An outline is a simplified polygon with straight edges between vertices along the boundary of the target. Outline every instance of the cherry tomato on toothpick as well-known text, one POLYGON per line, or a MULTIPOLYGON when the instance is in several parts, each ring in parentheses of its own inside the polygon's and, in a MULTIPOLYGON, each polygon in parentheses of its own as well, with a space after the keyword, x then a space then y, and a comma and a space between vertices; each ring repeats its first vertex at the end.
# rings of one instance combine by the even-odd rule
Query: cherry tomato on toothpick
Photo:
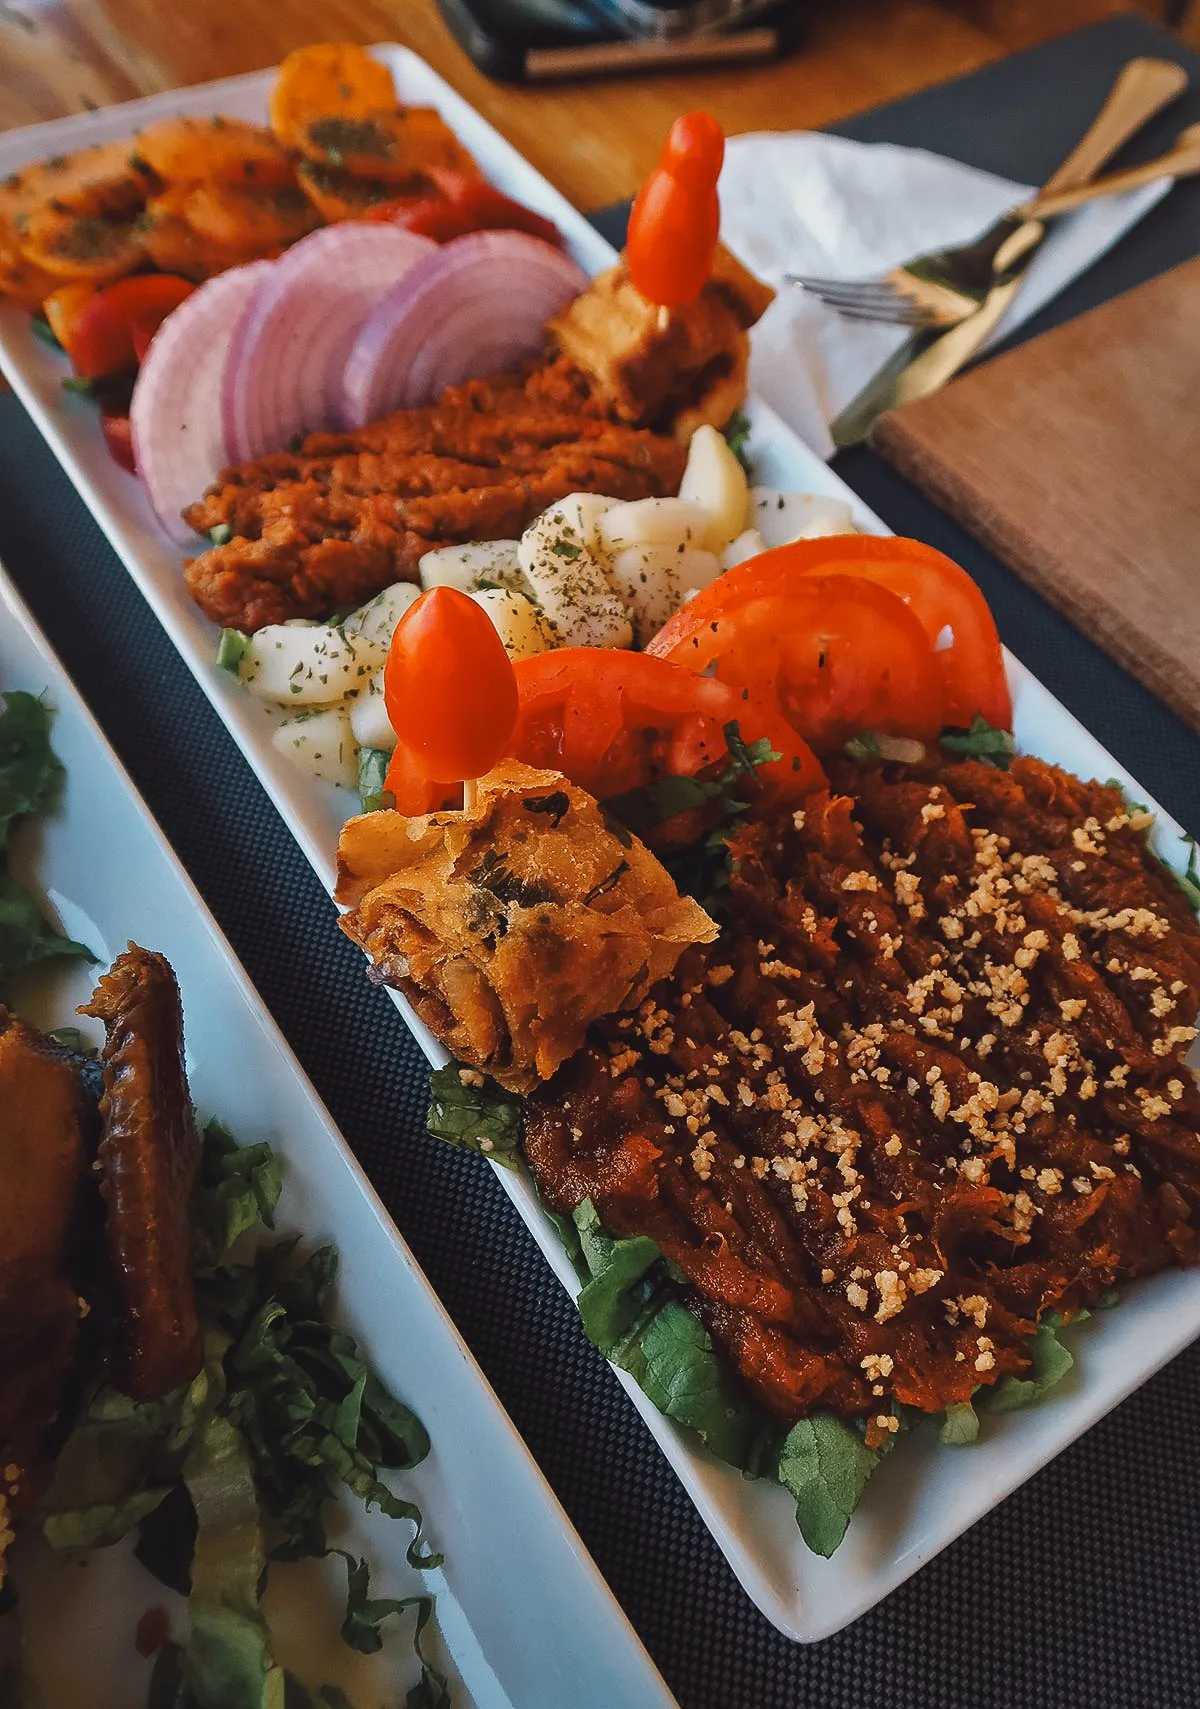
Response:
POLYGON ((473 780, 488 772, 504 753, 518 712, 518 692, 512 665, 498 634, 484 610, 463 592, 441 585, 422 594, 405 613, 394 632, 384 673, 385 706, 393 729, 421 772, 429 779, 473 780))
POLYGON ((626 250, 630 278, 646 301, 668 308, 687 306, 697 298, 711 274, 719 238, 720 213, 717 186, 724 155, 724 136, 715 118, 701 111, 684 115, 671 127, 660 163, 645 182, 634 203, 630 218, 626 250))

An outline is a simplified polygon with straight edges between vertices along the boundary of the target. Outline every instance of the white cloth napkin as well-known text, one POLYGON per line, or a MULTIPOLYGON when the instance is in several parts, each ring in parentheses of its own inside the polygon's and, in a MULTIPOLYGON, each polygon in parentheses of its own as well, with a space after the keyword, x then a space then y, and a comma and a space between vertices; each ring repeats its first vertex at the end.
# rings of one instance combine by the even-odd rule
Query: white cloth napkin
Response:
MULTIPOLYGON (((834 450, 827 426, 907 335, 906 330, 848 320, 783 280, 786 272, 861 279, 876 276, 922 252, 970 240, 1030 193, 1030 188, 921 150, 885 144, 866 144, 818 133, 773 131, 730 138, 720 183, 723 240, 736 255, 780 293, 752 334, 750 389, 770 405, 824 458, 834 450)), ((1168 191, 1166 180, 1079 210, 1057 222, 1031 265, 1023 288, 989 342, 1003 338, 1091 264, 1168 191)))

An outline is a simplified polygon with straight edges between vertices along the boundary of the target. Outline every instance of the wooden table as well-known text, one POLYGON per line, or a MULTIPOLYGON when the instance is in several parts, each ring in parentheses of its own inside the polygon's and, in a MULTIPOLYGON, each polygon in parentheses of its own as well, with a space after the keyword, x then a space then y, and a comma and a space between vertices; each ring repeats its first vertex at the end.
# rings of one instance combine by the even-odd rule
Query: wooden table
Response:
POLYGON ((317 39, 400 40, 425 57, 576 204, 588 210, 630 194, 653 164, 670 121, 685 107, 708 106, 730 131, 819 126, 970 70, 1037 41, 1125 9, 1163 19, 1170 0, 1056 0, 1048 7, 1043 0, 806 0, 813 17, 808 42, 791 60, 768 66, 574 83, 524 90, 490 82, 477 72, 451 38, 432 0, 0 0, 0 129, 55 118, 68 112, 269 66, 298 45, 317 39))

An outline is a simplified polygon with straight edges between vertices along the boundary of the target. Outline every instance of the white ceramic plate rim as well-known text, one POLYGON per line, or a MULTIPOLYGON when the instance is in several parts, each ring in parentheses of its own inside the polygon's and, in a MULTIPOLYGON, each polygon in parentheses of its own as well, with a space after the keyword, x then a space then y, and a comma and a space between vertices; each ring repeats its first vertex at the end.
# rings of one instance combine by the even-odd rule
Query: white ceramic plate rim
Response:
MULTIPOLYGON (((217 1114, 244 1143, 263 1134, 238 1127, 247 1082, 260 1076, 286 1089, 287 1106, 270 1138, 285 1167, 283 1212, 301 1202, 308 1214, 280 1227, 335 1241, 342 1259, 336 1310, 378 1366, 387 1356, 385 1327, 404 1315, 407 1344, 423 1351, 389 1374, 394 1388, 430 1426, 431 1457, 400 1483, 424 1506, 427 1533, 446 1552, 446 1566, 424 1582, 404 1564, 410 1528, 376 1519, 370 1540, 374 1569, 403 1579, 407 1593, 427 1587, 447 1614, 446 1633, 477 1709, 525 1709, 532 1691, 544 1709, 557 1709, 565 1690, 597 1709, 622 1701, 652 1709, 675 1709, 673 1698, 492 1389, 103 734, 0 566, 0 694, 17 686, 45 695, 55 715, 51 742, 68 763, 62 804, 51 808, 39 833, 53 839, 71 820, 70 795, 83 787, 103 798, 104 848, 72 857, 79 874, 64 881, 58 852, 54 902, 89 917, 81 927, 68 915, 66 926, 112 953, 122 946, 143 903, 168 918, 191 977, 184 978, 185 1033, 218 1033, 231 1071, 218 1092, 192 1085, 205 1114, 217 1114), (510 1581, 502 1609, 494 1595, 500 1566, 520 1562, 510 1581), (569 1644, 548 1609, 548 1598, 573 1631, 569 1644), (121 834, 136 819, 140 849, 121 834), (585 1686, 579 1685, 580 1643, 586 1648, 585 1686), (229 997, 241 1004, 241 1015, 227 1019, 229 997)), ((204 1081, 212 1079, 211 1054, 204 1052, 204 1081)))
MULTIPOLYGON (((781 1631, 799 1642, 825 1638, 858 1618, 1015 1489, 1200 1333, 1200 1276, 1168 1275, 1133 1289, 1120 1311, 1084 1328, 1084 1374, 1037 1408, 996 1421, 988 1438, 966 1451, 942 1448, 927 1430, 915 1434, 878 1471, 838 1553, 823 1562, 803 1548, 782 1490, 739 1478, 663 1417, 624 1373, 616 1373, 752 1600, 781 1631)), ((0 309, 0 365, 278 808, 325 887, 332 892, 337 824, 357 806, 348 792, 314 788, 270 746, 267 715, 214 666, 215 633, 185 597, 176 554, 159 532, 135 483, 113 468, 85 406, 63 401, 54 360, 31 340, 24 315, 0 309)), ((555 220, 580 264, 593 273, 611 262, 615 252, 587 221, 426 64, 401 46, 385 43, 371 50, 392 69, 403 96, 436 105, 499 186, 555 220)), ((179 91, 0 137, 0 173, 47 152, 126 133, 135 125, 171 111, 227 112, 262 117, 271 71, 179 91)), ((1148 795, 1030 673, 1008 654, 1020 747, 1085 774, 1120 778, 1140 801, 1148 795)), ((845 499, 866 531, 886 533, 883 523, 766 407, 752 400, 750 451, 759 481, 845 499)), ((556 1274, 573 1295, 579 1284, 526 1178, 501 1169, 500 1178, 556 1274)), ((1179 825, 1149 802, 1158 815, 1155 846, 1167 863, 1182 871, 1189 845, 1179 825)), ((445 1053, 398 997, 397 1005, 431 1064, 446 1061, 445 1053)))

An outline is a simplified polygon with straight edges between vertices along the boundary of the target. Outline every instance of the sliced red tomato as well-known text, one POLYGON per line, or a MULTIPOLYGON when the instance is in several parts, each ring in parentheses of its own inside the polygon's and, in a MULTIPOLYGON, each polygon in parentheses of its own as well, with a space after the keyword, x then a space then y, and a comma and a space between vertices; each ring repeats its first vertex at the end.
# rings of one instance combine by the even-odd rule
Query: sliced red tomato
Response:
POLYGON ((914 539, 851 535, 791 543, 746 561, 737 571, 753 572, 755 584, 762 591, 788 586, 797 575, 839 573, 869 580, 900 596, 916 615, 932 644, 944 687, 944 724, 968 729, 977 712, 996 728, 1011 729, 1011 698, 1001 644, 993 617, 983 595, 969 575, 948 557, 914 539))
POLYGON ((101 425, 107 448, 116 463, 131 474, 137 473, 133 444, 130 418, 127 413, 104 409, 101 413, 101 425))
POLYGON ((745 689, 752 695, 773 695, 790 724, 819 753, 836 751, 849 737, 868 729, 933 741, 944 723, 942 682, 930 640, 919 620, 898 595, 870 581, 848 575, 806 575, 784 582, 771 574, 757 575, 753 559, 726 573, 682 607, 650 644, 648 652, 701 672, 712 669, 720 680, 745 689))
POLYGON ((752 696, 713 677, 704 677, 649 655, 608 649, 566 648, 519 661, 515 667, 520 709, 507 751, 531 766, 562 771, 571 781, 603 800, 670 775, 694 776, 724 764, 729 756, 724 727, 736 721, 744 742, 766 737, 781 754, 780 760, 760 769, 759 776, 782 795, 797 799, 825 782, 820 764, 767 697, 752 696))
POLYGON ((135 369, 160 323, 196 288, 191 282, 166 274, 147 274, 125 278, 81 300, 74 315, 64 315, 61 333, 51 317, 51 324, 67 352, 78 376, 99 378, 135 369))
POLYGON ((485 180, 442 168, 430 168, 427 175, 434 180, 440 193, 435 196, 401 198, 377 204, 366 212, 365 219, 389 221, 440 243, 474 231, 498 229, 522 231, 560 248, 563 240, 556 224, 501 192, 485 180))

